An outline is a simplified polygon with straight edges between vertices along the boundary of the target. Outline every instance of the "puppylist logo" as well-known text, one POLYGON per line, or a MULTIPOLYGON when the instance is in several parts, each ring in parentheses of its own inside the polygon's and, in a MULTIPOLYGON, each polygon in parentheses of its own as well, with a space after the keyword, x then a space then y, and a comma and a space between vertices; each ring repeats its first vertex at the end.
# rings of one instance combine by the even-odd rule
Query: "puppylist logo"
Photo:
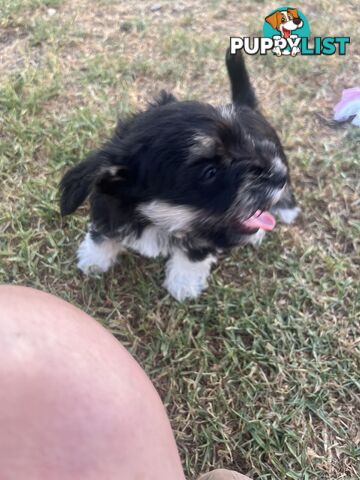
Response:
POLYGON ((287 55, 295 57, 297 54, 304 55, 335 55, 333 54, 346 55, 346 45, 350 42, 350 37, 314 37, 312 45, 310 41, 310 29, 308 20, 300 10, 290 7, 280 7, 269 14, 265 18, 263 26, 263 37, 230 37, 230 53, 233 54, 242 49, 246 54, 253 55, 258 54, 265 55, 269 52, 278 56, 287 55))

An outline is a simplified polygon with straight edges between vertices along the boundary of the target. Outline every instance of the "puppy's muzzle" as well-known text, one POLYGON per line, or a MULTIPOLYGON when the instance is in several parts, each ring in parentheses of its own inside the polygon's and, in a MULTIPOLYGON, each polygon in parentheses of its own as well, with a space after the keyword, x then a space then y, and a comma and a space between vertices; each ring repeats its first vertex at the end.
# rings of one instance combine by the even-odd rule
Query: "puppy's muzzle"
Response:
POLYGON ((294 17, 293 22, 295 25, 301 25, 299 24, 303 21, 299 18, 295 18, 294 17))

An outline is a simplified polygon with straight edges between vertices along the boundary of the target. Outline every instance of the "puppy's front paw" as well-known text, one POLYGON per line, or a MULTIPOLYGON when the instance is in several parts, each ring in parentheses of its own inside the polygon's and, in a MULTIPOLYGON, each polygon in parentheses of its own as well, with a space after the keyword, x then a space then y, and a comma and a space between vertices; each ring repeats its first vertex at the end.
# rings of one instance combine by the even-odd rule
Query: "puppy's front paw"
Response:
POLYGON ((293 223, 297 218, 302 210, 298 207, 293 207, 291 208, 278 208, 276 209, 276 213, 282 223, 289 224, 293 223))
POLYGON ((173 272, 167 276, 163 285, 170 294, 177 300, 181 302, 187 299, 193 299, 198 297, 201 293, 207 286, 207 279, 200 275, 175 274, 173 272))
POLYGON ((249 235, 247 244, 248 243, 252 245, 256 248, 258 248, 261 244, 264 239, 266 234, 265 230, 259 229, 257 232, 251 235, 249 235))
POLYGON ((169 260, 166 267, 166 278, 163 285, 172 296, 179 301, 182 301, 189 298, 197 298, 208 285, 207 280, 212 265, 217 259, 212 255, 210 255, 201 261, 191 261, 184 252, 177 250, 169 260))
POLYGON ((89 261, 89 260, 80 256, 79 252, 78 251, 78 255, 79 261, 78 259, 77 265, 78 269, 82 271, 85 275, 89 275, 99 273, 105 273, 112 265, 112 263, 108 262, 104 262, 99 264, 95 264, 93 260, 89 261))
POLYGON ((77 266, 84 274, 88 275, 92 273, 104 273, 114 264, 121 247, 120 245, 112 240, 106 239, 97 243, 91 237, 90 233, 87 233, 84 239, 80 245, 77 254, 78 261, 77 266))

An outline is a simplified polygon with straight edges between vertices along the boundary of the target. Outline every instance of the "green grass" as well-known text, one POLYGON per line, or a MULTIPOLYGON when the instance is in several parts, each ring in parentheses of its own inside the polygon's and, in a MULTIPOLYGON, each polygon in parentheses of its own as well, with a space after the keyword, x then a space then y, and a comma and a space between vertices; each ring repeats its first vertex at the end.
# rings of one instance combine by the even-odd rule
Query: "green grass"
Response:
MULTIPOLYGON (((245 247, 223 257, 215 268, 207 292, 196 301, 178 304, 161 288, 164 260, 147 260, 131 254, 122 257, 119 265, 103 276, 85 279, 75 268, 75 251, 87 223, 86 214, 63 219, 59 218, 57 185, 65 169, 80 160, 111 132, 117 117, 144 105, 160 88, 172 89, 179 98, 196 98, 216 103, 228 100, 228 88, 223 59, 229 35, 259 31, 268 9, 262 2, 183 1, 180 6, 164 1, 161 13, 150 11, 151 2, 82 1, 0 0, 0 44, 2 51, 0 103, 0 281, 37 287, 55 294, 79 306, 112 331, 147 371, 166 405, 188 478, 213 467, 234 468, 258 479, 359 479, 359 306, 358 271, 359 233, 358 211, 359 129, 350 125, 334 127, 331 123, 332 107, 339 99, 343 88, 356 85, 359 56, 355 56, 355 37, 346 56, 302 58, 249 57, 247 62, 263 108, 283 139, 292 167, 293 182, 303 211, 302 219, 292 227, 280 226, 257 251, 245 247)), ((316 5, 307 0, 301 6, 317 36, 356 33, 354 2, 319 1, 316 5)))

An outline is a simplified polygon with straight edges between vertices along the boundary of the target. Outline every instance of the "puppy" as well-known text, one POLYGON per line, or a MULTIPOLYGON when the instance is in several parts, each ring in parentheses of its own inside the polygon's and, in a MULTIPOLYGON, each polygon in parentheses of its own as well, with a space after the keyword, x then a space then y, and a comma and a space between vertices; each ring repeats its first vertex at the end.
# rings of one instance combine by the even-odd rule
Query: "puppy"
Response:
POLYGON ((171 94, 162 91, 159 98, 145 110, 119 123, 112 137, 85 160, 69 170, 61 180, 61 215, 72 214, 90 196, 91 224, 78 250, 78 267, 86 274, 95 271, 105 272, 114 264, 119 253, 132 249, 147 257, 168 256, 164 286, 172 296, 181 301, 187 298, 195 298, 206 288, 211 266, 220 252, 244 244, 260 244, 266 230, 274 229, 275 220, 269 210, 278 215, 283 222, 291 223, 299 213, 291 185, 286 157, 276 132, 257 109, 257 102, 241 54, 231 55, 227 52, 226 62, 232 91, 232 103, 218 107, 195 101, 179 101, 171 94))
MULTIPOLYGON (((299 17, 297 9, 287 8, 289 9, 274 12, 273 14, 266 17, 265 21, 271 25, 273 29, 277 30, 281 33, 281 37, 286 38, 297 38, 297 35, 292 33, 297 29, 303 27, 303 22, 299 17)), ((274 52, 278 56, 289 53, 287 50, 281 51, 280 47, 275 47, 274 52)), ((299 47, 293 47, 290 52, 292 56, 294 56, 301 51, 299 47)), ((280 38, 280 36, 275 38, 280 38)))

